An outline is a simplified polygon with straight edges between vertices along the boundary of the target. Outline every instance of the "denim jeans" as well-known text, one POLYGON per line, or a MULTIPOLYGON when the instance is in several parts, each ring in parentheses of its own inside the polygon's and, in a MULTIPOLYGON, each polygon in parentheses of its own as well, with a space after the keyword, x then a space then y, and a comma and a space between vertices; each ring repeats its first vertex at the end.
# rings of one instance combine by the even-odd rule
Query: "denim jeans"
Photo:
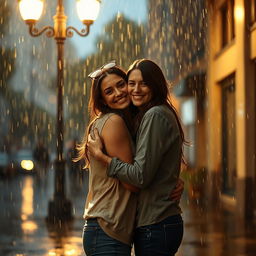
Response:
POLYGON ((136 256, 174 256, 178 249, 181 243, 183 235, 183 221, 181 215, 174 215, 176 216, 171 216, 158 223, 146 226, 143 226, 135 229, 135 237, 134 241, 135 251, 136 256))
POLYGON ((131 254, 131 247, 128 245, 108 236, 101 228, 98 223, 96 219, 92 219, 91 221, 90 219, 86 221, 83 231, 83 247, 85 252, 87 256, 130 256, 131 254))

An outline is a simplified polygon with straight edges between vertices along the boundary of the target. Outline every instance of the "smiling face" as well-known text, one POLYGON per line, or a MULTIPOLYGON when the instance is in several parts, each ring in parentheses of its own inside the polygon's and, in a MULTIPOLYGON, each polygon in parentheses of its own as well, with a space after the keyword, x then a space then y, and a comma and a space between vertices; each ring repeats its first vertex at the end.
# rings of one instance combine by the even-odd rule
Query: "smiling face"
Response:
POLYGON ((143 80, 142 74, 140 70, 138 69, 134 69, 130 74, 128 78, 128 92, 133 104, 137 107, 140 108, 144 106, 151 101, 152 97, 152 92, 150 88, 143 80))
POLYGON ((121 77, 115 74, 109 74, 102 80, 101 87, 101 94, 104 102, 109 108, 114 109, 124 109, 128 107, 130 103, 130 100, 127 89, 127 85, 124 79, 121 77))

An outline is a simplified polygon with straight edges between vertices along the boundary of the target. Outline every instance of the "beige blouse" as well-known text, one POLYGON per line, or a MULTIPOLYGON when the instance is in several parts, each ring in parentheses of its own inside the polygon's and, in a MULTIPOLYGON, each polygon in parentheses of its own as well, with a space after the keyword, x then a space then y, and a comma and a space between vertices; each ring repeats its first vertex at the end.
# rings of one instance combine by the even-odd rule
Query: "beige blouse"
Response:
MULTIPOLYGON (((106 171, 107 167, 100 162, 93 158, 90 159, 89 180, 89 190, 86 202, 84 214, 84 219, 97 218, 100 226, 107 235, 126 244, 131 244, 135 222, 137 196, 123 187, 119 180, 107 176, 106 171)), ((98 129, 100 135, 105 123, 113 113, 101 115, 94 123, 93 127, 98 129)))

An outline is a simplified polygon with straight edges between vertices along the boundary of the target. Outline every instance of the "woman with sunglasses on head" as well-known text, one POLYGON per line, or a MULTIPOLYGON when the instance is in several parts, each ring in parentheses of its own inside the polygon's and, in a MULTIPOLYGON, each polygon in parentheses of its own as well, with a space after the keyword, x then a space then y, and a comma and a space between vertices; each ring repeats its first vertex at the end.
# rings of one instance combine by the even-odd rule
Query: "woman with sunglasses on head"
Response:
POLYGON ((117 179, 109 178, 106 173, 106 166, 92 157, 88 156, 86 146, 88 135, 94 128, 97 128, 103 141, 105 146, 104 151, 111 156, 116 156, 124 161, 132 163, 132 141, 127 127, 130 114, 129 109, 130 103, 130 99, 127 92, 126 73, 120 68, 115 65, 115 62, 110 62, 89 75, 92 80, 91 92, 89 106, 91 117, 91 121, 89 125, 82 144, 78 147, 79 153, 77 161, 85 157, 88 164, 89 162, 89 189, 85 206, 84 217, 86 220, 83 233, 83 242, 84 250, 87 256, 100 255, 111 255, 130 256, 135 220, 137 195, 133 192, 139 191, 136 187, 122 183, 117 179))
POLYGON ((95 132, 95 139, 89 138, 88 144, 90 154, 107 166, 107 172, 110 177, 117 178, 122 181, 141 188, 138 199, 135 236, 134 243, 136 256, 175 255, 181 243, 183 235, 183 223, 181 215, 181 210, 177 201, 169 200, 169 194, 170 188, 175 186, 179 177, 180 166, 183 159, 183 152, 184 134, 177 114, 170 100, 168 86, 168 84, 159 66, 150 60, 143 59, 135 61, 133 65, 129 68, 127 75, 128 79, 128 91, 133 104, 139 109, 137 120, 138 125, 136 143, 136 153, 133 161, 126 162, 121 159, 106 154, 102 150, 102 145, 96 129, 95 132))

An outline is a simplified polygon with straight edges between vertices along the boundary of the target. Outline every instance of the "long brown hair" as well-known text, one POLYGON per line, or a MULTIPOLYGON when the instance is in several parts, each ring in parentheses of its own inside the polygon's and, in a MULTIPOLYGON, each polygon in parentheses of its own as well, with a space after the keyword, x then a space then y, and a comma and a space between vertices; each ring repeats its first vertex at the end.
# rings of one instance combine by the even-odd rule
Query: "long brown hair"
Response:
MULTIPOLYGON (((88 105, 88 109, 90 116, 90 121, 88 126, 86 130, 81 143, 77 145, 78 154, 77 158, 74 159, 74 161, 78 161, 85 158, 86 163, 84 168, 87 168, 89 165, 89 157, 88 157, 86 144, 87 144, 89 134, 92 126, 96 119, 102 114, 111 113, 109 112, 114 112, 122 116, 126 122, 126 119, 121 110, 115 110, 111 109, 108 105, 105 104, 101 93, 101 85, 103 80, 107 75, 114 74, 119 76, 125 80, 126 82, 126 73, 119 67, 115 66, 102 72, 102 74, 98 77, 92 80, 92 83, 90 93, 90 97, 88 105)), ((126 124, 128 124, 127 121, 126 124)))
MULTIPOLYGON (((150 88, 152 92, 152 98, 149 103, 144 106, 142 110, 138 114, 135 123, 137 129, 143 117, 147 110, 154 106, 161 105, 165 105, 173 112, 177 122, 179 129, 182 142, 183 145, 186 143, 184 133, 181 122, 176 109, 173 105, 171 101, 171 97, 168 86, 168 83, 160 67, 154 62, 150 60, 146 59, 138 59, 130 66, 127 72, 127 81, 129 76, 133 70, 137 69, 141 71, 142 76, 143 80, 150 88)), ((183 152, 183 146, 182 148, 182 163, 186 163, 183 152)))

